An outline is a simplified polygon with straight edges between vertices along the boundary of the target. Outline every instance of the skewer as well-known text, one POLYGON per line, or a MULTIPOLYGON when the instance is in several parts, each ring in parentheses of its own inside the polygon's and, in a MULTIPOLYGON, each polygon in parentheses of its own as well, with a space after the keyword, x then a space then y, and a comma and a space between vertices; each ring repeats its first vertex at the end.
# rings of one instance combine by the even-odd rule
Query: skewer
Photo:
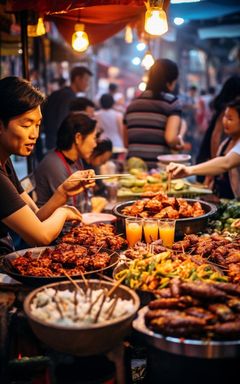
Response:
POLYGON ((79 271, 85 286, 86 288, 86 292, 88 290, 89 286, 87 279, 85 277, 83 272, 81 271, 79 271))
POLYGON ((114 311, 116 307, 117 303, 117 302, 119 298, 117 295, 114 299, 113 303, 111 305, 106 312, 107 314, 108 312, 108 314, 106 318, 106 320, 109 320, 111 318, 114 311))
POLYGON ((80 287, 78 285, 70 276, 64 269, 62 271, 64 274, 70 281, 74 286, 78 292, 79 290, 80 292, 80 287))
POLYGON ((107 294, 106 297, 108 297, 112 295, 112 294, 124 280, 125 279, 127 274, 124 274, 111 289, 107 294))
POLYGON ((171 186, 172 172, 168 172, 167 181, 167 183, 166 192, 170 192, 171 190, 171 186))
POLYGON ((105 293, 104 291, 102 301, 100 305, 99 309, 95 317, 94 322, 95 323, 97 322, 99 317, 105 301, 107 297, 107 295, 105 293))
POLYGON ((91 303, 86 313, 86 315, 91 313, 91 311, 93 307, 97 302, 102 295, 106 296, 105 295, 105 293, 103 292, 101 293, 100 293, 96 299, 92 302, 91 303))

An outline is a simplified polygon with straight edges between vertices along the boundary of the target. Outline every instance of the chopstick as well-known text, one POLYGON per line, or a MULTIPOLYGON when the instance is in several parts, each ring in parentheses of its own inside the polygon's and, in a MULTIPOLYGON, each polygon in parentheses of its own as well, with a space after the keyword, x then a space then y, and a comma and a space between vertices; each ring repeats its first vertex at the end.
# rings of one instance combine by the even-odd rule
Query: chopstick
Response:
POLYGON ((70 182, 74 182, 79 180, 80 181, 88 181, 95 180, 106 179, 118 177, 127 177, 132 176, 129 174, 108 174, 104 175, 97 175, 93 177, 85 178, 76 178, 72 180, 67 181, 70 182))
POLYGON ((172 172, 170 172, 172 171, 168 172, 167 181, 166 192, 170 192, 171 190, 171 186, 172 172))

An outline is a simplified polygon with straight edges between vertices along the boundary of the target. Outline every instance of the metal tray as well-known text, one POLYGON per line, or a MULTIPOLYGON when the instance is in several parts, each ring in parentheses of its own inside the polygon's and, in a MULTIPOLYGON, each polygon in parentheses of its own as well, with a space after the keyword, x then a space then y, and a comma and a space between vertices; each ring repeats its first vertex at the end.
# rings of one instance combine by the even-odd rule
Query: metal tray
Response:
POLYGON ((205 358, 209 359, 220 358, 235 358, 240 355, 240 340, 226 341, 208 341, 185 339, 181 339, 173 337, 166 337, 160 334, 154 332, 147 328, 145 324, 144 316, 148 309, 148 307, 146 306, 138 311, 138 316, 133 322, 133 327, 136 332, 140 335, 144 342, 153 347, 160 350, 179 355, 198 358, 205 358))
MULTIPOLYGON (((23 254, 28 251, 32 252, 33 257, 37 258, 41 252, 42 252, 47 248, 53 249, 56 247, 51 246, 49 247, 38 247, 25 249, 14 252, 11 253, 2 257, 0 268, 1 272, 6 274, 16 280, 24 284, 37 287, 47 284, 67 280, 67 276, 56 276, 52 277, 38 276, 39 277, 28 275, 22 275, 15 270, 11 265, 11 260, 15 259, 23 254)), ((103 249, 101 250, 107 252, 112 255, 110 264, 106 267, 101 269, 85 272, 84 275, 87 279, 89 277, 93 278, 95 274, 99 273, 103 273, 108 271, 112 271, 113 267, 118 263, 119 257, 119 253, 109 250, 103 249)), ((83 275, 76 275, 70 277, 76 279, 81 279, 83 275)))

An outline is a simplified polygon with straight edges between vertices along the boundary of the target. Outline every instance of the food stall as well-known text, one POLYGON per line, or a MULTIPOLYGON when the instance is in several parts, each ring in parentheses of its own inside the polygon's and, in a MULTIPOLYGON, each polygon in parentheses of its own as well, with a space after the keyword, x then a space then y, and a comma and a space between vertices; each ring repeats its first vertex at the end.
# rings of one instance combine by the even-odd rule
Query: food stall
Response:
MULTIPOLYGON (((224 201, 218 206, 197 198, 191 199, 172 194, 170 187, 169 196, 164 192, 151 192, 151 196, 139 196, 137 200, 117 203, 112 211, 117 220, 111 223, 101 222, 69 226, 59 238, 56 245, 17 251, 3 257, 1 263, 2 281, 0 285, 1 293, 1 327, 2 331, 1 352, 5 363, 5 374, 12 379, 22 378, 26 372, 33 378, 38 373, 47 375, 50 382, 59 377, 57 371, 66 364, 69 357, 86 367, 91 362, 107 369, 105 377, 100 368, 94 382, 103 382, 110 375, 120 383, 133 382, 137 371, 131 368, 137 360, 134 356, 140 351, 142 366, 141 375, 149 382, 178 382, 178 376, 188 372, 184 382, 191 382, 192 376, 199 370, 198 378, 200 383, 204 375, 213 376, 221 383, 226 372, 229 378, 237 366, 240 350, 240 307, 239 264, 240 260, 239 205, 237 201, 224 201), (126 218, 142 220, 141 237, 131 244, 125 226, 126 218), (171 243, 166 243, 160 226, 162 220, 175 220, 175 233, 171 243), (149 226, 148 220, 152 220, 159 230, 154 238, 154 227, 149 226)), ((166 184, 163 180, 161 188, 166 189, 166 184)), ((70 365, 68 369, 77 369, 70 365)), ((86 374, 83 367, 82 376, 86 374)))

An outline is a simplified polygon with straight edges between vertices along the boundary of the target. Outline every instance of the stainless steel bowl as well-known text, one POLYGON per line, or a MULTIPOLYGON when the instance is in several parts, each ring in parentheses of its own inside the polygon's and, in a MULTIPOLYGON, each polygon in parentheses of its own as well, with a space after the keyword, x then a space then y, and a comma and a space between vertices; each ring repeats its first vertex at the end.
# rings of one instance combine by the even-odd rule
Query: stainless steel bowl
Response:
MULTIPOLYGON (((208 219, 215 214, 217 210, 216 206, 210 203, 201 200, 191 199, 185 199, 189 204, 193 204, 197 201, 201 203, 202 207, 206 214, 196 217, 176 219, 176 223, 175 236, 175 240, 180 239, 186 234, 202 232, 205 232, 208 223, 208 219)), ((136 200, 120 203, 113 207, 113 213, 117 216, 118 220, 117 224, 119 232, 125 232, 125 218, 131 217, 123 214, 122 211, 124 208, 136 202, 136 200)))
POLYGON ((210 359, 217 358, 234 358, 240 355, 240 340, 226 341, 211 341, 184 339, 183 337, 182 339, 174 337, 166 337, 160 334, 156 333, 152 331, 146 327, 144 318, 148 308, 147 306, 138 311, 138 316, 133 322, 133 328, 140 336, 145 343, 157 349, 171 353, 183 356, 202 358, 210 359))

